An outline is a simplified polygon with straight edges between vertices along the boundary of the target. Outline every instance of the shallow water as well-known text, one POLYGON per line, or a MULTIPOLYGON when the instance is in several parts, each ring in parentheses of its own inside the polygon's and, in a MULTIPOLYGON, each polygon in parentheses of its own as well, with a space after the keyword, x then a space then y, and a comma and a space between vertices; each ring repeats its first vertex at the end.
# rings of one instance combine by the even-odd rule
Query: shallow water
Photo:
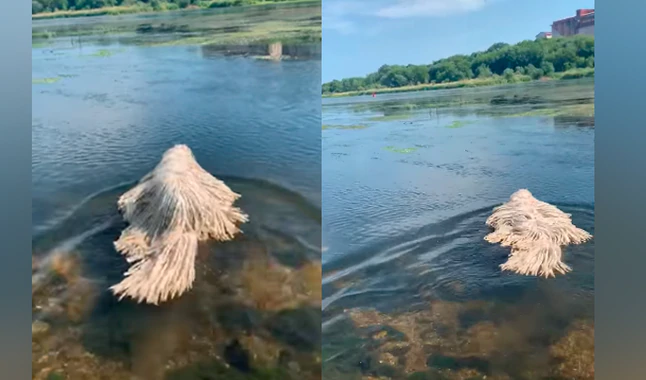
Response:
MULTIPOLYGON (((569 359, 553 356, 560 338, 569 337, 577 323, 593 324, 594 262, 594 242, 565 249, 565 262, 574 269, 569 275, 547 280, 500 272, 498 266, 505 261, 508 250, 482 240, 489 231, 484 222, 494 206, 506 201, 514 191, 526 187, 537 197, 572 214, 574 224, 594 234, 594 154, 593 83, 589 81, 529 84, 496 88, 466 89, 323 100, 323 246, 327 248, 323 256, 323 354, 325 378, 358 378, 365 376, 403 378, 418 372, 419 378, 568 378, 586 378, 584 374, 567 374, 569 359)), ((577 353, 587 348, 575 347, 577 353)))
POLYGON ((45 19, 34 20, 32 24, 32 44, 51 46, 59 42, 51 37, 66 37, 68 41, 77 45, 87 44, 110 45, 117 41, 121 43, 149 46, 154 45, 203 44, 223 46, 235 51, 253 55, 266 55, 268 51, 257 46, 247 45, 261 45, 279 41, 284 44, 283 55, 320 59, 321 23, 321 2, 312 1, 306 2, 214 9, 159 12, 113 16, 105 16, 45 19))
POLYGON ((198 46, 149 47, 122 42, 119 38, 54 38, 46 46, 32 49, 33 78, 32 97, 32 198, 33 254, 38 267, 51 260, 58 277, 50 282, 45 269, 35 272, 34 319, 45 322, 46 335, 33 335, 34 378, 129 379, 135 374, 144 379, 171 378, 191 379, 224 376, 228 378, 316 378, 320 348, 320 292, 320 222, 321 192, 320 155, 320 60, 270 62, 241 57, 225 57, 198 46), (243 195, 238 205, 250 216, 250 223, 243 226, 244 236, 225 244, 203 244, 194 287, 186 296, 157 308, 116 301, 106 290, 120 279, 126 263, 111 246, 124 226, 115 206, 117 198, 155 165, 165 150, 180 142, 191 147, 200 165, 243 195), (272 292, 268 300, 259 299, 264 286, 272 292), (283 287, 284 277, 291 279, 291 287, 283 287), (295 332, 289 325, 299 322, 301 329, 295 332), (35 79, 57 78, 48 82, 35 79))

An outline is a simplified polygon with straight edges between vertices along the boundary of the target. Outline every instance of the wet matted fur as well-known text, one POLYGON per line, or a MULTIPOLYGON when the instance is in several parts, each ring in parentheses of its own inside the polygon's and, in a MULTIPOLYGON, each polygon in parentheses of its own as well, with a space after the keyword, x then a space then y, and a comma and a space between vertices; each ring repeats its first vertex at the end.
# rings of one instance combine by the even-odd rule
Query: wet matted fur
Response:
POLYGON ((562 261, 562 246, 582 243, 592 238, 590 234, 572 224, 571 215, 563 212, 554 206, 536 199, 532 195, 528 190, 522 189, 512 194, 508 202, 495 208, 491 216, 487 219, 486 224, 492 227, 494 231, 486 236, 485 240, 491 243, 499 243, 505 247, 511 247, 511 252, 507 261, 499 267, 503 270, 509 270, 519 274, 548 277, 552 277, 559 273, 564 275, 572 269, 562 261))
POLYGON ((221 241, 232 240, 240 231, 238 225, 247 221, 249 217, 232 204, 241 196, 200 167, 189 148, 184 145, 176 145, 165 152, 159 164, 139 181, 137 185, 122 195, 118 201, 118 206, 124 218, 129 224, 115 243, 115 248, 124 255, 130 266, 123 280, 110 288, 119 299, 129 297, 141 302, 157 304, 179 296, 191 288, 195 277, 195 261, 199 241, 210 239, 221 241))

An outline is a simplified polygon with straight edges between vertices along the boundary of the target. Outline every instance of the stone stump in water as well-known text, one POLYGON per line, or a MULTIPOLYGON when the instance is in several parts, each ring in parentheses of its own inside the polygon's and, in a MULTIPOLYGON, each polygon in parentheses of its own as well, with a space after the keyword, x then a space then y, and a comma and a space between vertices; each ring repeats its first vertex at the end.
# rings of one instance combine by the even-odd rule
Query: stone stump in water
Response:
POLYGON ((273 60, 280 60, 282 57, 282 53, 283 47, 281 42, 276 42, 271 44, 270 44, 268 48, 268 53, 269 57, 273 60))

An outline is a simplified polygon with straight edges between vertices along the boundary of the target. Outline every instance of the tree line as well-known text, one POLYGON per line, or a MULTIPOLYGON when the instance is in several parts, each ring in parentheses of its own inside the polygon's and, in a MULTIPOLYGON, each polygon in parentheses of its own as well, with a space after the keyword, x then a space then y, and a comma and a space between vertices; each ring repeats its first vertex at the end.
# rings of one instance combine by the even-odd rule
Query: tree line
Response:
POLYGON ((153 10, 166 10, 186 8, 192 6, 203 8, 215 8, 237 6, 250 5, 262 2, 265 3, 271 3, 286 2, 291 0, 189 0, 32 0, 32 14, 47 12, 74 10, 86 10, 122 6, 140 6, 143 8, 149 8, 153 10))
POLYGON ((323 84, 322 89, 323 94, 356 91, 381 88, 393 88, 414 85, 445 83, 477 78, 500 77, 510 82, 519 76, 537 79, 578 68, 594 68, 594 36, 577 35, 572 37, 521 41, 514 45, 503 43, 496 43, 486 50, 468 55, 456 55, 424 65, 383 65, 375 72, 363 77, 357 77, 335 80, 323 84))

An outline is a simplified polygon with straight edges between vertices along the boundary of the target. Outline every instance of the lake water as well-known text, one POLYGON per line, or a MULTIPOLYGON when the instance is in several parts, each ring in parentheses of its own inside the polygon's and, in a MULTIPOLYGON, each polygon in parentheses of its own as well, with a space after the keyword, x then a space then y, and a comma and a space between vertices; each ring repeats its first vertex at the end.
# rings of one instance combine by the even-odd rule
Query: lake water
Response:
MULTIPOLYGON (((139 35, 136 44, 120 35, 58 37, 32 48, 33 83, 32 92, 32 195, 33 255, 37 264, 52 259, 56 279, 51 280, 38 270, 34 275, 34 320, 38 322, 33 345, 34 378, 103 379, 130 379, 135 375, 145 379, 269 378, 310 378, 320 372, 320 253, 321 225, 320 60, 308 59, 279 62, 216 54, 205 47, 188 45, 148 47, 139 35), (116 199, 156 164, 165 150, 178 143, 188 144, 202 167, 223 180, 235 191, 242 194, 239 206, 250 215, 250 223, 243 226, 244 235, 231 243, 201 246, 195 288, 184 297, 159 307, 149 307, 126 301, 117 303, 106 288, 119 281, 126 265, 111 245, 125 226, 116 209, 116 199), (302 327, 296 332, 291 326, 296 322, 302 327)), ((73 22, 86 25, 95 19, 80 19, 73 22)))
POLYGON ((499 265, 505 261, 509 250, 482 240, 489 231, 484 222, 495 206, 506 201, 514 191, 526 187, 537 197, 571 213, 574 223, 594 235, 594 84, 590 80, 525 84, 493 88, 461 89, 347 98, 324 99, 323 112, 323 270, 323 365, 325 379, 370 377, 430 379, 544 379, 593 379, 594 242, 565 248, 564 259, 574 270, 567 275, 548 280, 500 272, 499 265))

